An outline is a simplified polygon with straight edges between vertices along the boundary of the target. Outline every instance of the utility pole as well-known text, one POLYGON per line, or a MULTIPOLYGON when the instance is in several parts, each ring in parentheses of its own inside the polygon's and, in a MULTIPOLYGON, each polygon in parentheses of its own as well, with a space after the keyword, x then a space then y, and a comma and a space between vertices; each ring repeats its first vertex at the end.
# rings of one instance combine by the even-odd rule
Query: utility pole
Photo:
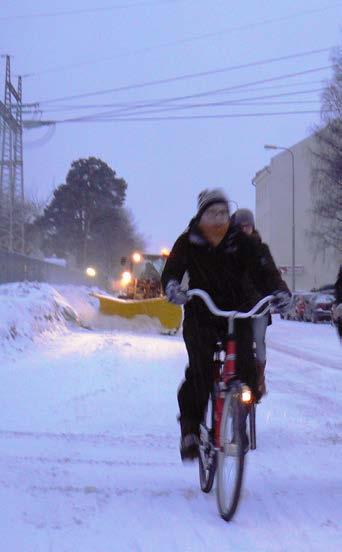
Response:
POLYGON ((0 129, 1 149, 0 172, 0 248, 10 251, 24 252, 24 185, 23 162, 22 121, 22 79, 18 76, 18 86, 17 91, 11 82, 10 65, 10 56, 6 56, 5 91, 4 103, 0 101, 0 129))

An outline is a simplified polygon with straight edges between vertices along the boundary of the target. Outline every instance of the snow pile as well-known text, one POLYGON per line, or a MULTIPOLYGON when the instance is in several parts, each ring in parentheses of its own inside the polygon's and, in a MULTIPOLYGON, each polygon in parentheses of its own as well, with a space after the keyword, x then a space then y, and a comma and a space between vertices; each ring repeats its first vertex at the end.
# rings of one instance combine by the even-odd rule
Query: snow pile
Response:
POLYGON ((100 289, 93 287, 70 285, 61 285, 56 287, 77 312, 80 318, 82 325, 95 329, 117 331, 125 331, 137 333, 148 333, 146 334, 164 333, 165 331, 158 318, 153 318, 143 315, 138 315, 131 319, 127 319, 122 317, 102 314, 99 310, 99 300, 92 294, 97 293, 111 297, 114 296, 100 289))
POLYGON ((0 285, 0 347, 4 348, 9 347, 21 348, 44 334, 54 335, 67 330, 67 322, 74 322, 79 323, 79 318, 77 313, 58 291, 48 284, 33 282, 23 282, 0 285))
POLYGON ((147 316, 138 316, 130 320, 116 316, 107 316, 99 313, 99 300, 92 294, 97 292, 103 294, 107 294, 103 290, 93 287, 69 285, 50 285, 45 283, 31 282, 23 282, 0 285, 0 350, 14 349, 21 350, 38 338, 49 336, 50 338, 67 331, 68 323, 72 322, 89 329, 109 330, 117 332, 124 331, 143 334, 157 334, 162 333, 163 329, 158 319, 152 319, 147 316))
POLYGON ((77 312, 83 325, 93 326, 93 323, 97 316, 98 312, 98 299, 92 295, 97 292, 104 295, 107 293, 102 290, 95 287, 71 285, 56 285, 55 288, 77 312))

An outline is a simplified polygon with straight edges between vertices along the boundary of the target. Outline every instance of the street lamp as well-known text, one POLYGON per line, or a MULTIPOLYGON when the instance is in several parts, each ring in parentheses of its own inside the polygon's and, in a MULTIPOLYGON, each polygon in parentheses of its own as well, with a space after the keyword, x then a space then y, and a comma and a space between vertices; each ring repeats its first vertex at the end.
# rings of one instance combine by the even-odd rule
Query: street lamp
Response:
POLYGON ((97 273, 95 268, 91 267, 87 267, 85 271, 87 275, 88 276, 93 278, 95 277, 97 273))
POLYGON ((136 252, 132 254, 132 260, 136 263, 140 263, 142 259, 142 257, 140 253, 136 252))
POLYGON ((293 151, 289 148, 280 146, 272 145, 264 145, 264 149, 271 150, 283 150, 288 152, 291 154, 292 166, 292 283, 291 287, 293 292, 295 291, 295 183, 294 160, 294 155, 293 151))

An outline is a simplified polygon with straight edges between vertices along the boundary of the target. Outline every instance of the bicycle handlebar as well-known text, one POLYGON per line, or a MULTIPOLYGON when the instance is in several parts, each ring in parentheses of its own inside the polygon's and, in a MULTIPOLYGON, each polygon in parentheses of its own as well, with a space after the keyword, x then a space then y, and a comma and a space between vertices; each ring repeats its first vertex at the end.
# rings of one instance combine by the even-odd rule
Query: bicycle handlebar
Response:
POLYGON ((268 304, 266 308, 260 313, 256 314, 259 309, 264 305, 272 300, 274 296, 273 295, 269 295, 261 299, 251 310, 247 312, 233 311, 227 311, 221 310, 215 305, 210 296, 206 291, 199 289, 191 289, 186 292, 189 299, 194 296, 200 297, 204 302, 212 314, 223 317, 228 318, 232 317, 237 318, 248 318, 254 315, 258 316, 262 316, 270 310, 271 306, 268 304))

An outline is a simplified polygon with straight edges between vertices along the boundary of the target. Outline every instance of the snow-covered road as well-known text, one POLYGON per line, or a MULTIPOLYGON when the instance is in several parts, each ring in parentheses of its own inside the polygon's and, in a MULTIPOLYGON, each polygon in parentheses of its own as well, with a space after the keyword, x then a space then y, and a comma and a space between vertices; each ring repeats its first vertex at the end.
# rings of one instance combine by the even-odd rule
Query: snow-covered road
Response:
POLYGON ((333 327, 276 320, 269 330, 268 395, 257 411, 258 448, 248 454, 246 474, 240 506, 233 521, 228 525, 218 516, 214 492, 207 496, 199 491, 197 465, 184 467, 179 459, 176 390, 182 377, 186 356, 181 336, 170 337, 149 333, 73 330, 28 348, 25 352, 5 353, 1 361, 0 490, 2 550, 9 552, 52 552, 259 551, 317 551, 336 552, 342 550, 342 354, 333 327))

